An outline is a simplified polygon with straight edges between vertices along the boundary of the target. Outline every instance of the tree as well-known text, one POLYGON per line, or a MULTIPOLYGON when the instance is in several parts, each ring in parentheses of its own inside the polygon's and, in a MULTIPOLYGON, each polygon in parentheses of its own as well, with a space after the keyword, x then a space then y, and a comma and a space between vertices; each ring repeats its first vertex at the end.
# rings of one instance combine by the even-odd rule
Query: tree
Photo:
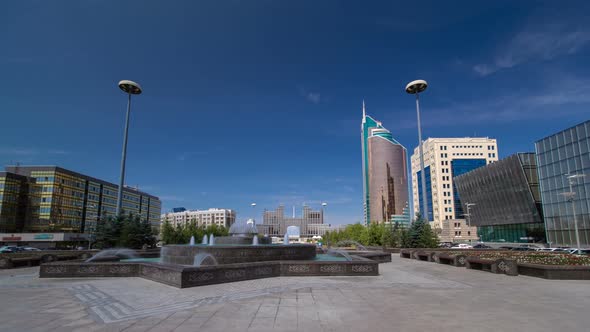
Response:
POLYGON ((437 236, 430 226, 422 217, 418 212, 416 215, 416 220, 412 224, 408 232, 407 239, 404 247, 417 248, 433 248, 437 247, 439 242, 437 236))
POLYGON ((161 229, 161 238, 164 243, 172 243, 172 241, 175 235, 174 234, 175 230, 173 226, 170 224, 168 220, 166 220, 163 225, 161 229))
POLYGON ((95 235, 96 235, 95 247, 101 249, 119 246, 136 249, 141 248, 145 245, 152 246, 155 242, 151 226, 147 220, 142 222, 138 216, 128 215, 114 218, 109 218, 97 224, 95 235))

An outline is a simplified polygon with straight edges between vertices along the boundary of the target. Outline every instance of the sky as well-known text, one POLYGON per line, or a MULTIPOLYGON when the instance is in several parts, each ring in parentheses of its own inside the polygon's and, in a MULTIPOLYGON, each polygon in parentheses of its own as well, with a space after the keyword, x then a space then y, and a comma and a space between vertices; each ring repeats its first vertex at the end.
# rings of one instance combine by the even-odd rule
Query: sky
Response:
POLYGON ((326 201, 325 222, 333 225, 362 221, 361 105, 364 98, 368 114, 380 121, 411 154, 418 142, 414 98, 403 91, 409 80, 426 79, 430 87, 420 96, 424 138, 481 136, 497 138, 500 158, 519 152, 534 151, 534 141, 590 118, 590 4, 584 1, 349 1, 294 1, 260 0, 238 1, 20 1, 4 2, 0 15, 0 164, 56 165, 118 184, 126 98, 117 86, 118 80, 129 79, 141 83, 144 93, 133 98, 128 148, 126 183, 161 197, 164 213, 179 205, 188 209, 235 208, 239 219, 261 216, 263 209, 308 205, 317 208, 326 201))

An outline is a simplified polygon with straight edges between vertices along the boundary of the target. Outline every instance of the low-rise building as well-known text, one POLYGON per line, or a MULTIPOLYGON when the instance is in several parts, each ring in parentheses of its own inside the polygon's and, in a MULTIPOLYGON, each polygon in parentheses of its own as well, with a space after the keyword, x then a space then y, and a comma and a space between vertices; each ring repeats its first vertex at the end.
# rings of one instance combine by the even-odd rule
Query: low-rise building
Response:
POLYGON ((209 226, 214 224, 218 226, 222 226, 228 228, 236 221, 236 211, 229 209, 211 208, 207 210, 187 210, 179 212, 172 212, 161 215, 161 222, 163 223, 167 221, 174 226, 181 225, 195 221, 198 226, 209 226))
POLYGON ((442 220, 442 228, 435 227, 434 231, 437 233, 440 242, 450 242, 454 243, 461 242, 474 242, 478 240, 477 227, 469 226, 467 221, 464 219, 452 219, 448 220, 442 220))
POLYGON ((311 237, 319 234, 316 234, 322 226, 309 226, 319 224, 323 225, 323 210, 317 211, 312 210, 309 206, 303 206, 302 215, 301 217, 289 217, 285 216, 284 206, 280 205, 275 211, 269 211, 265 210, 263 216, 263 223, 256 226, 261 233, 271 236, 282 236, 286 233, 288 226, 297 226, 300 230, 301 237, 311 237))

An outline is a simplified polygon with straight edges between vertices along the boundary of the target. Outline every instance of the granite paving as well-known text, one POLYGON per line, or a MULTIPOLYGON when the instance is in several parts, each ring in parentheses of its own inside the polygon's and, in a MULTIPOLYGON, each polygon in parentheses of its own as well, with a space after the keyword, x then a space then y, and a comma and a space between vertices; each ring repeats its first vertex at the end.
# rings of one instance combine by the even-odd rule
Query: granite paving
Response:
POLYGON ((590 281, 547 280, 523 276, 507 276, 414 260, 402 259, 394 256, 391 263, 380 264, 380 277, 279 277, 181 289, 140 278, 116 278, 38 279, 38 267, 0 270, 0 331, 272 331, 536 331, 588 331, 590 317, 587 313, 590 300, 590 281))

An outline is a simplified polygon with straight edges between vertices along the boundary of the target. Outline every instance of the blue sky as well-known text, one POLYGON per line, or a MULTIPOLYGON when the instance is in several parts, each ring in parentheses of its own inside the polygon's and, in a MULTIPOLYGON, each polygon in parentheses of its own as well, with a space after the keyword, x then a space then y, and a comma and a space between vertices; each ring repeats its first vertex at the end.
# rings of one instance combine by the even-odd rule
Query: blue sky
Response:
POLYGON ((368 114, 381 121, 410 152, 417 143, 414 100, 403 91, 407 82, 421 77, 431 84, 421 99, 425 137, 489 136, 498 139, 500 157, 534 149, 533 141, 590 118, 590 23, 585 16, 590 8, 585 2, 525 1, 422 1, 411 4, 394 1, 214 1, 23 1, 4 3, 0 12, 0 164, 55 164, 117 183, 126 97, 116 86, 119 79, 132 79, 142 84, 145 93, 133 100, 126 183, 160 196, 166 211, 176 206, 191 208, 225 207, 236 209, 240 218, 251 216, 250 202, 256 202, 258 217, 264 208, 273 209, 279 204, 318 207, 321 200, 329 203, 325 222, 339 224, 362 220, 362 200, 360 126, 362 99, 366 100, 368 114))

